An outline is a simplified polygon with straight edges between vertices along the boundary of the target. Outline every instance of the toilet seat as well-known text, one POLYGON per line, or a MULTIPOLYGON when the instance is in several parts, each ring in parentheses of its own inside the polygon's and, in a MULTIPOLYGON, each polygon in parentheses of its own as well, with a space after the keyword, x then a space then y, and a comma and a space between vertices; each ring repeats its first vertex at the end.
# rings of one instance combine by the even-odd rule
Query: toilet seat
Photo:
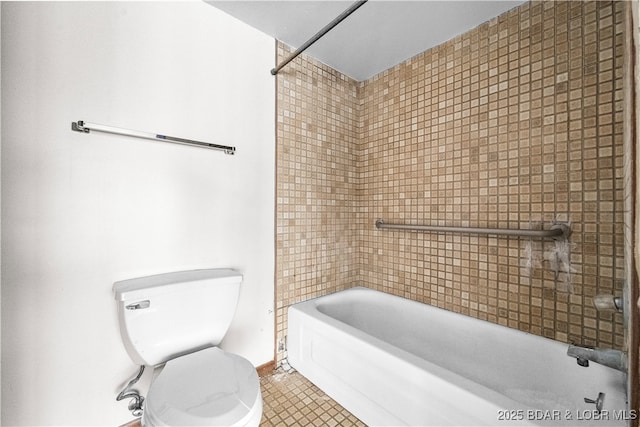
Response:
POLYGON ((146 399, 142 420, 142 426, 258 426, 262 415, 262 401, 258 376, 255 369, 249 361, 237 355, 228 353, 217 347, 212 347, 168 361, 162 371, 151 385, 146 399))

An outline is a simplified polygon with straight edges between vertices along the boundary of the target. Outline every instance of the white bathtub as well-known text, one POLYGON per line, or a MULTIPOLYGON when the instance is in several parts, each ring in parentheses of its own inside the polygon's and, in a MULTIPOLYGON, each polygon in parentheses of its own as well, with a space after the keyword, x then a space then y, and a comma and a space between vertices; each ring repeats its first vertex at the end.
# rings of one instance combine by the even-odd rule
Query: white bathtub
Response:
POLYGON ((366 288, 354 288, 290 306, 288 312, 288 362, 297 370, 365 423, 372 426, 397 425, 434 426, 527 425, 583 425, 595 426, 626 425, 637 413, 626 409, 626 374, 591 362, 588 368, 578 366, 575 359, 566 355, 567 345, 548 339, 366 288), (584 397, 595 399, 600 391, 605 393, 603 412, 597 413, 594 404, 584 403, 584 397))

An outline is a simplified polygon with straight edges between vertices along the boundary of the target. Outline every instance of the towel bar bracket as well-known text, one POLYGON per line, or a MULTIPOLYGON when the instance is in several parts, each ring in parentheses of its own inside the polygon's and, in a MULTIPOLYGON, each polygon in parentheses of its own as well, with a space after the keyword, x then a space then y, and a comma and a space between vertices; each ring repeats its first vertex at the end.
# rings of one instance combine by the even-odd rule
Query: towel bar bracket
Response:
POLYGON ((83 121, 80 121, 76 122, 72 122, 72 130, 79 132, 90 133, 90 129, 85 127, 84 128, 84 123, 83 121))

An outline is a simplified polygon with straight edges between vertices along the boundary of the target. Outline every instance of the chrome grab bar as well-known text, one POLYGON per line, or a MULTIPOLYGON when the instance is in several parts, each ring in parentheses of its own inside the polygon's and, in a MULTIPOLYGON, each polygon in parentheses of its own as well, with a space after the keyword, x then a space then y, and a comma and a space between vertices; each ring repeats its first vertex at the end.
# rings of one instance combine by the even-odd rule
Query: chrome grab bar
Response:
POLYGON ((471 234, 492 235, 500 235, 524 237, 543 238, 558 238, 562 237, 566 238, 572 233, 569 225, 562 223, 553 224, 549 230, 538 230, 506 229, 478 228, 466 227, 436 226, 401 224, 395 224, 385 223, 382 219, 378 219, 375 223, 377 229, 405 230, 444 233, 445 232, 471 234))

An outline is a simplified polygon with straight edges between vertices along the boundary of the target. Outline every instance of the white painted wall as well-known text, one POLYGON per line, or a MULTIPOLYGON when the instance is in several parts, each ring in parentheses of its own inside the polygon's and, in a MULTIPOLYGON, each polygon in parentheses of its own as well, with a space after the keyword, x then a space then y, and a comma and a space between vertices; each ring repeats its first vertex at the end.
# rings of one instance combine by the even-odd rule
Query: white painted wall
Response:
POLYGON ((125 402, 115 402, 116 393, 136 370, 121 344, 112 289, 114 281, 151 274, 195 268, 232 267, 241 270, 245 276, 237 315, 222 347, 245 356, 257 366, 273 359, 275 84, 269 71, 274 65, 274 40, 202 2, 175 3, 171 2, 2 2, 2 93, 2 425, 117 425, 132 419, 125 402), (237 146, 236 156, 203 149, 96 133, 88 135, 71 132, 71 122, 80 120, 237 146))

